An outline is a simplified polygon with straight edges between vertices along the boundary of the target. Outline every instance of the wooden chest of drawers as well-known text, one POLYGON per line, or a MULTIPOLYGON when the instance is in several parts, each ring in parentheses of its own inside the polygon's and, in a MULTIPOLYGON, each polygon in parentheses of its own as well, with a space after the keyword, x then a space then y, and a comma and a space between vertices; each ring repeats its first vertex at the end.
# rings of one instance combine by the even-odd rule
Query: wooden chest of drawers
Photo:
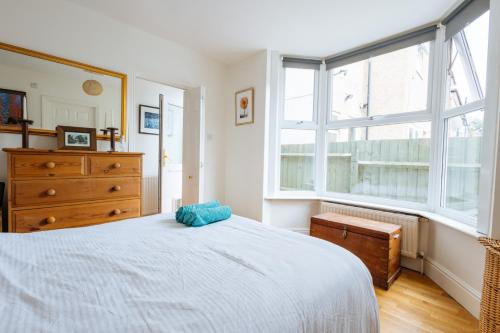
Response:
POLYGON ((142 178, 142 153, 61 151, 26 149, 3 149, 7 154, 7 172, 8 224, 7 228, 9 232, 27 232, 84 226, 141 216, 142 178))
POLYGON ((369 270, 372 276, 374 285, 386 289, 388 289, 400 273, 400 256, 401 226, 397 225, 349 216, 332 213, 326 213, 314 216, 311 219, 310 235, 332 242, 348 250, 360 258, 369 270))

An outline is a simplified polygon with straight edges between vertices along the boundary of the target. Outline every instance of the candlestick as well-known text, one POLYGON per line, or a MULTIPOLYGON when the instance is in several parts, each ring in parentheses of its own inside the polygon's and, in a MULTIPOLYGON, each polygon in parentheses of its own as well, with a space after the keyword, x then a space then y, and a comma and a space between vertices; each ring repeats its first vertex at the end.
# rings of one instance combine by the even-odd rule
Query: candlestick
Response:
POLYGON ((113 127, 109 127, 106 129, 110 131, 110 151, 108 152, 114 152, 116 151, 115 142, 115 135, 118 128, 113 127))
POLYGON ((28 126, 33 124, 33 120, 23 119, 24 118, 20 118, 16 121, 20 124, 21 124, 22 130, 22 148, 29 148, 29 130, 28 126))
POLYGON ((26 119, 28 114, 27 111, 27 97, 25 96, 23 96, 23 112, 22 117, 26 119))

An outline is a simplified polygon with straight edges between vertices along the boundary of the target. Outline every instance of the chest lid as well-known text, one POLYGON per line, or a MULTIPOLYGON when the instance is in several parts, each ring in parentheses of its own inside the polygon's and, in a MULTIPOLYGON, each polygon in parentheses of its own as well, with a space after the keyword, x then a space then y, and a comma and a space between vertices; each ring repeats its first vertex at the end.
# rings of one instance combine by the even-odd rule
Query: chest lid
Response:
POLYGON ((324 213, 312 217, 312 223, 314 223, 330 227, 368 236, 383 239, 390 239, 391 235, 400 233, 401 229, 401 226, 394 224, 388 223, 362 218, 334 213, 324 213))

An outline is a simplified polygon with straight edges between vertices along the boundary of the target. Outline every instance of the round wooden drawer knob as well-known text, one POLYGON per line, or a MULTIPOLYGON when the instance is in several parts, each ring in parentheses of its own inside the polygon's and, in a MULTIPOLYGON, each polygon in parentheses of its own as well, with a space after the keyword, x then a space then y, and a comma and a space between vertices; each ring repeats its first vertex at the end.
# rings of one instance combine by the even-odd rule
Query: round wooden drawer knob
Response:
POLYGON ((114 215, 120 215, 121 214, 121 210, 119 209, 115 209, 113 212, 114 215))
POLYGON ((46 223, 48 224, 52 224, 56 222, 56 218, 52 216, 47 218, 46 219, 46 223))
POLYGON ((118 169, 122 166, 121 165, 119 162, 117 162, 113 164, 113 168, 118 169))
POLYGON ((54 189, 50 189, 46 191, 46 194, 49 196, 55 196, 56 194, 56 190, 54 189))
POLYGON ((120 185, 116 185, 114 186, 113 187, 113 191, 120 191, 121 190, 121 186, 120 185))
POLYGON ((55 162, 51 162, 53 161, 49 162, 48 162, 45 164, 46 168, 51 169, 55 168, 56 165, 55 162))

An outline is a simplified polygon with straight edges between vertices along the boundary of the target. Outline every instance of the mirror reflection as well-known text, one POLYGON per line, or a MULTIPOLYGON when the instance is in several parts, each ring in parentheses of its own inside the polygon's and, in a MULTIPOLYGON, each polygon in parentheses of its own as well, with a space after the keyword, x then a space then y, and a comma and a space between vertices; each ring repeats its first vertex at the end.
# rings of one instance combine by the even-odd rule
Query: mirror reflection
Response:
POLYGON ((0 49, 0 124, 8 126, 21 117, 35 121, 31 128, 49 130, 54 130, 59 125, 96 128, 98 133, 106 127, 115 127, 119 129, 117 133, 121 133, 122 95, 122 78, 97 73, 92 71, 0 49))

